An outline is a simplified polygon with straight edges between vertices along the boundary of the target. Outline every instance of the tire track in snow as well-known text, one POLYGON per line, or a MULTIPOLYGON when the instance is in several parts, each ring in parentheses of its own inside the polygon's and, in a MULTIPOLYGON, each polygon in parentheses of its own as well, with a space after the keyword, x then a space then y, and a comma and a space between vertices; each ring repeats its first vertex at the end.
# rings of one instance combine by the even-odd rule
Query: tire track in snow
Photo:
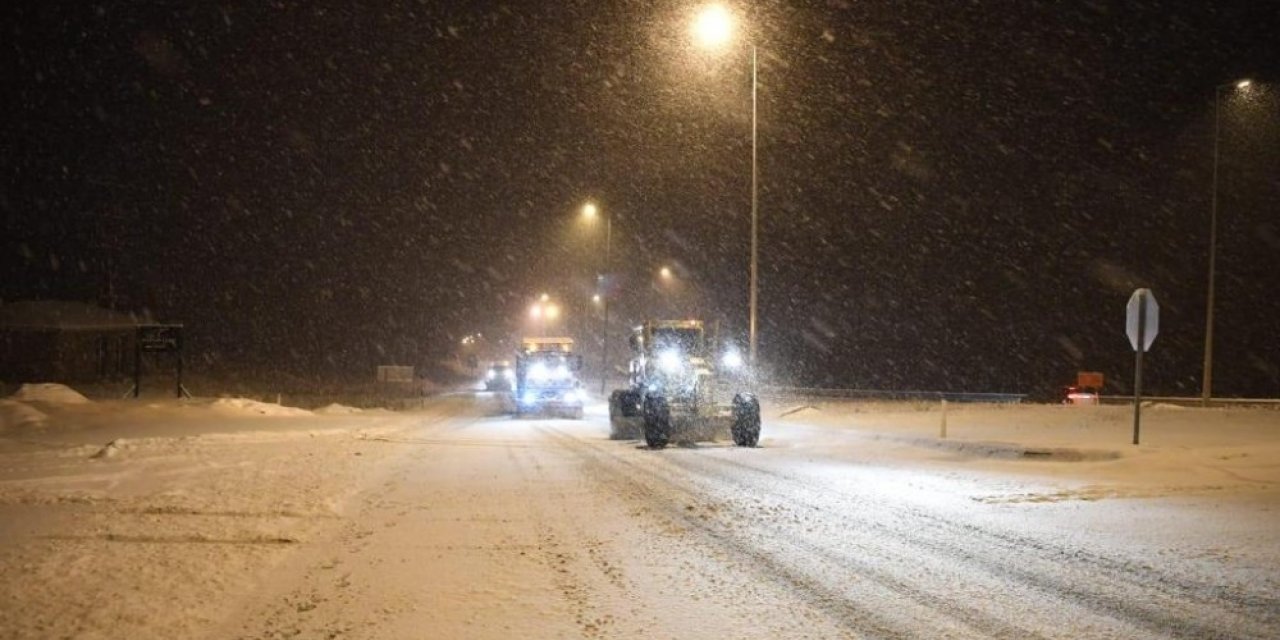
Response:
MULTIPOLYGON (((1275 631, 1280 602, 1268 597, 1247 595, 1219 585, 1190 584, 1162 572, 1080 549, 1072 549, 1034 538, 991 530, 968 522, 956 522, 920 508, 880 501, 876 508, 889 511, 904 524, 896 527, 868 519, 859 523, 888 539, 898 538, 964 565, 975 566, 990 574, 1064 600, 1094 612, 1177 638, 1265 638, 1275 631), (1232 617, 1228 624, 1198 622, 1197 615, 1213 618, 1232 617), (1087 574, 1086 580, 1073 580, 1070 572, 1087 574), (1024 568, 1039 565, 1040 571, 1024 568)), ((666 463, 752 493, 768 495, 829 518, 843 517, 849 504, 816 493, 811 483, 768 469, 712 456, 667 456, 666 463), (730 474, 707 470, 707 466, 730 469, 730 474), (752 482, 741 477, 744 472, 756 476, 752 482)), ((868 496, 838 494, 840 498, 863 502, 868 496)))
POLYGON ((791 532, 775 527, 774 535, 763 538, 734 530, 731 522, 701 516, 694 510, 681 506, 705 501, 705 497, 673 478, 673 474, 663 474, 549 427, 542 427, 590 464, 594 475, 615 486, 625 495, 639 501, 735 556, 746 558, 758 574, 805 596, 810 605, 822 611, 844 628, 859 635, 883 638, 902 638, 936 636, 955 632, 954 626, 944 623, 926 632, 916 624, 907 624, 901 611, 885 614, 886 607, 872 607, 864 602, 878 603, 908 598, 917 608, 918 615, 941 608, 951 617, 985 637, 1034 638, 1039 636, 972 609, 965 609, 919 590, 863 562, 850 584, 839 586, 840 577, 831 576, 831 558, 819 548, 794 539, 791 532), (636 474, 643 476, 654 484, 637 483, 636 474), (635 473, 629 475, 619 472, 620 465, 635 473))

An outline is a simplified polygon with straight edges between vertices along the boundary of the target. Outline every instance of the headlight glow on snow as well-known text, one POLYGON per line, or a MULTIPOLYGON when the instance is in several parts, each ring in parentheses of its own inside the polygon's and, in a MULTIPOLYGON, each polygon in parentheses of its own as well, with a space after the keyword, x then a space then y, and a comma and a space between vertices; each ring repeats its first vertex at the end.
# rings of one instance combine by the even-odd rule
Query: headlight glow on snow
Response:
POLYGON ((742 355, 735 349, 730 350, 726 351, 722 357, 722 365, 727 368, 734 369, 741 367, 743 363, 742 355))
POLYGON ((545 381, 549 376, 549 372, 545 364, 540 362, 537 362, 532 365, 529 370, 529 377, 536 381, 545 381))
POLYGON ((680 354, 676 349, 669 349, 659 354, 658 362, 660 369, 665 372, 671 374, 679 372, 682 366, 680 354))

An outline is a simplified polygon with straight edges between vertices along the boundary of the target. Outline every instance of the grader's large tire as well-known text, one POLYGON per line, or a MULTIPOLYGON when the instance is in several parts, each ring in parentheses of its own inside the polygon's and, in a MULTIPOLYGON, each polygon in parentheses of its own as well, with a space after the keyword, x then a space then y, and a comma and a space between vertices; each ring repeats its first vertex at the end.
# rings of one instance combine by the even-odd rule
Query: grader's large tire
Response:
POLYGON ((667 401, 662 396, 646 396, 643 406, 643 427, 644 435, 647 445, 653 449, 662 449, 668 444, 670 438, 671 422, 670 411, 667 401))
POLYGON ((636 409, 637 401, 635 392, 624 390, 614 390, 610 396, 609 401, 610 431, 610 439, 617 440, 625 440, 636 439, 642 436, 636 409))
POLYGON ((758 400, 753 394, 741 393, 735 396, 733 400, 733 422, 731 428, 731 432, 734 443, 738 446, 749 447, 757 447, 761 429, 760 406, 758 400))

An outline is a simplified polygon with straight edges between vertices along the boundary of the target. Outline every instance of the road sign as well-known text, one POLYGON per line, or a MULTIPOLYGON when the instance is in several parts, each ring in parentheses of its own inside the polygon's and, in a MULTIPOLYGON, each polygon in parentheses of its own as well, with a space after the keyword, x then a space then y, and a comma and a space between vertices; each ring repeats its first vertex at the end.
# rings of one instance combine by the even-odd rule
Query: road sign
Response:
POLYGON ((1159 305, 1150 289, 1142 288, 1134 291, 1127 304, 1126 331, 1133 349, 1138 352, 1139 339, 1143 343, 1142 352, 1149 350, 1158 332, 1159 324, 1159 305))
POLYGON ((1140 425, 1143 365, 1143 355, 1150 347, 1158 331, 1158 321, 1159 307, 1151 291, 1145 288, 1134 290, 1127 305, 1126 331, 1135 353, 1134 410, 1133 445, 1139 445, 1140 425))
POLYGON ((182 325, 138 325, 137 330, 137 338, 139 349, 145 352, 180 352, 182 344, 182 325))

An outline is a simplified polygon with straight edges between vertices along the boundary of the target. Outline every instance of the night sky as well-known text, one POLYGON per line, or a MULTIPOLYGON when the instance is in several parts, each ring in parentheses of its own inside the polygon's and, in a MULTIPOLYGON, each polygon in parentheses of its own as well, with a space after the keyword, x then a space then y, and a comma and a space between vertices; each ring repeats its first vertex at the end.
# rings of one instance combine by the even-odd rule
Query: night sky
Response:
POLYGON ((3 8, 5 109, 0 204, 0 300, 80 299, 188 325, 191 366, 220 370, 263 366, 326 375, 443 358, 464 334, 516 335, 527 330, 526 305, 547 290, 566 306, 565 327, 595 352, 599 312, 587 301, 603 263, 603 235, 576 216, 589 198, 612 216, 616 330, 648 315, 699 314, 745 341, 750 197, 750 40, 759 45, 760 356, 779 379, 793 384, 867 388, 1042 392, 1072 381, 1077 369, 1104 371, 1111 391, 1128 391, 1133 356, 1123 332, 1125 303, 1135 286, 1152 287, 1161 305, 1161 333, 1147 359, 1148 392, 1196 396, 1201 379, 1216 86, 1221 89, 1216 395, 1280 396, 1280 4, 1270 0, 1201 3, 1130 0, 1079 2, 899 0, 729 3, 746 29, 732 48, 715 54, 693 48, 687 27, 701 3, 671 1, 423 2, 9 3, 3 8), (675 266, 678 284, 654 283, 662 264, 675 266), (1227 84, 1244 76, 1256 82, 1243 92, 1227 84))

